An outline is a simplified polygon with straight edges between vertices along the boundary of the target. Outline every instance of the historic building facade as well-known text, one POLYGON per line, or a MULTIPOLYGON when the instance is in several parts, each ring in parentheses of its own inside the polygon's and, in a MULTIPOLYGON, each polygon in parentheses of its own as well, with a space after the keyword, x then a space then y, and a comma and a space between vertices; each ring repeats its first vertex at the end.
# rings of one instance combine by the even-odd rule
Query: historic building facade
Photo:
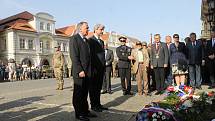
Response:
MULTIPOLYGON (((47 65, 52 66, 51 62, 54 51, 54 46, 59 45, 65 56, 66 64, 69 69, 71 68, 71 61, 69 55, 69 38, 73 35, 76 28, 76 24, 60 28, 55 29, 55 21, 53 16, 47 13, 41 12, 34 15, 26 11, 21 13, 11 16, 0 21, 0 59, 3 63, 7 63, 9 59, 14 59, 17 64, 28 65, 33 65, 38 66, 47 65)), ((101 39, 109 43, 109 48, 115 51, 116 47, 120 46, 120 43, 118 39, 120 36, 124 36, 128 38, 128 45, 132 46, 135 42, 139 41, 137 39, 116 33, 117 32, 105 32, 101 39)), ((92 36, 94 34, 90 31, 88 37, 92 36)), ((115 59, 117 59, 116 54, 115 55, 115 59)))
MULTIPOLYGON (((41 12, 34 15, 26 11, 7 18, 0 21, 0 41, 1 45, 0 52, 0 60, 2 60, 6 64, 9 59, 14 59, 18 64, 37 65, 35 66, 42 65, 50 65, 51 67, 51 59, 53 55, 54 50, 54 46, 59 45, 65 56, 66 60, 69 60, 68 52, 69 48, 68 47, 69 37, 65 36, 64 34, 60 34, 58 35, 55 31, 55 21, 53 16, 47 13, 45 13, 41 12)), ((69 62, 70 61, 65 62, 68 64, 69 62)))
POLYGON ((210 39, 211 35, 211 32, 214 28, 215 30, 215 0, 202 0, 201 11, 202 28, 201 33, 201 38, 208 39, 210 39))

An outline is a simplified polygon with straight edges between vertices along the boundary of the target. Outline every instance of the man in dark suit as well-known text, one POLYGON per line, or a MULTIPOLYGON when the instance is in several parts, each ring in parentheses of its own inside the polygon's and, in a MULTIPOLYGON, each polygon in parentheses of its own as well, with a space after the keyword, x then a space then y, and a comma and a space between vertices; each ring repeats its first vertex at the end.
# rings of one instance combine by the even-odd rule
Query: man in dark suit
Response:
POLYGON ((104 25, 98 24, 94 26, 94 35, 91 37, 90 37, 88 42, 90 47, 92 71, 92 77, 90 83, 89 93, 91 106, 91 109, 97 112, 102 112, 102 110, 106 110, 108 109, 103 106, 102 107, 100 100, 101 92, 103 81, 104 74, 105 70, 105 58, 104 43, 102 39, 101 41, 101 36, 103 35, 104 27, 105 29, 104 25))
MULTIPOLYGON (((173 84, 173 81, 172 83, 173 79, 172 74, 172 69, 170 64, 170 60, 168 63, 168 66, 165 71, 166 85, 169 86, 173 84)), ((168 34, 165 38, 165 39, 167 46, 169 54, 170 56, 170 46, 172 43, 172 37, 169 35, 168 34)))
POLYGON ((157 92, 155 94, 157 95, 161 93, 164 89, 165 72, 164 68, 167 68, 168 64, 168 60, 169 56, 168 49, 166 44, 162 42, 160 42, 160 34, 155 34, 154 37, 155 42, 156 43, 152 44, 151 53, 150 62, 151 60, 151 67, 154 71, 156 84, 156 88, 157 92))
POLYGON ((127 46, 126 47, 126 42, 127 38, 123 37, 120 37, 119 40, 122 44, 122 45, 116 48, 116 53, 118 57, 119 61, 118 62, 119 75, 121 80, 121 84, 123 93, 123 95, 132 95, 131 90, 131 60, 135 58, 132 58, 131 53, 132 48, 131 48, 127 46))
POLYGON ((194 87, 194 88, 196 87, 197 89, 201 89, 201 81, 202 83, 201 74, 201 66, 203 59, 203 51, 201 42, 196 40, 196 35, 195 33, 191 33, 190 36, 190 42, 187 43, 186 47, 187 52, 187 56, 189 63, 189 72, 190 86, 194 87))
POLYGON ((88 23, 86 22, 80 22, 77 26, 77 34, 71 37, 70 42, 70 55, 72 62, 72 74, 74 82, 73 101, 73 107, 74 105, 76 119, 78 119, 82 121, 89 121, 89 118, 87 117, 96 117, 96 115, 89 112, 88 108, 88 104, 87 100, 89 85, 89 79, 91 75, 91 64, 90 49, 88 43, 85 41, 87 41, 86 37, 88 34, 88 23))
POLYGON ((112 50, 108 49, 108 43, 105 43, 104 47, 105 51, 105 67, 106 65, 105 69, 105 73, 103 83, 103 89, 102 94, 109 93, 109 94, 113 93, 111 91, 111 75, 112 67, 112 63, 114 59, 114 55, 112 50))
POLYGON ((209 88, 210 89, 215 88, 215 68, 214 70, 215 66, 215 30, 213 30, 211 38, 212 39, 207 42, 206 52, 205 56, 206 54, 206 58, 208 63, 210 78, 211 84, 209 88))

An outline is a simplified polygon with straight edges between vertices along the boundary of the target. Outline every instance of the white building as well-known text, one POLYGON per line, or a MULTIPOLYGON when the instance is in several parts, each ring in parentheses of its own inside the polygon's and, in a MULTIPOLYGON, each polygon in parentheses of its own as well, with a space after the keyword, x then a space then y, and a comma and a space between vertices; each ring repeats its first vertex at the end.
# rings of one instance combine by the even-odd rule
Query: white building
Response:
MULTIPOLYGON (((66 27, 55 29, 55 21, 53 16, 47 13, 41 12, 34 15, 26 11, 21 13, 11 16, 0 21, 0 60, 7 64, 9 59, 13 59, 19 64, 35 65, 38 66, 47 65, 52 66, 51 62, 54 51, 54 46, 58 45, 61 46, 61 50, 64 54, 67 66, 71 69, 71 61, 69 55, 69 39, 73 34, 76 28, 76 25, 66 26, 66 27)), ((125 35, 118 34, 115 32, 106 32, 102 37, 103 40, 109 43, 109 48, 115 51, 116 47, 120 46, 119 37, 125 35)), ((140 40, 131 37, 126 36, 130 45, 140 40)), ((92 36, 94 32, 89 32, 88 37, 92 36)), ((116 53, 115 58, 116 60, 116 53)))
POLYGON ((15 59, 16 63, 21 64, 28 64, 32 65, 33 64, 37 66, 46 65, 52 65, 51 62, 54 50, 54 46, 59 45, 61 46, 61 52, 62 50, 65 56, 66 64, 70 64, 69 52, 68 54, 69 48, 69 44, 68 44, 70 36, 65 34, 61 29, 55 29, 55 21, 53 16, 47 13, 45 13, 41 12, 34 15, 26 11, 21 13, 20 13, 2 20, 0 20, 0 60, 2 60, 5 64, 10 59, 15 59))

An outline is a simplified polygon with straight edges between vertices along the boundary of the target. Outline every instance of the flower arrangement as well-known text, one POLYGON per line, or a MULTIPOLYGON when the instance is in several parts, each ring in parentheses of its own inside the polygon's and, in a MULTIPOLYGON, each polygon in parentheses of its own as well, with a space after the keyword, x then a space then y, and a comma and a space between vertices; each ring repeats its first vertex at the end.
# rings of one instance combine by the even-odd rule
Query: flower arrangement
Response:
POLYGON ((165 110, 161 108, 157 107, 144 107, 146 108, 142 109, 143 110, 139 112, 136 118, 136 121, 176 121, 176 120, 173 115, 173 112, 171 111, 165 110))
POLYGON ((158 102, 154 102, 146 106, 139 112, 136 118, 136 121, 211 121, 215 119, 215 92, 204 92, 196 94, 194 94, 194 90, 191 87, 187 86, 173 87, 175 86, 169 86, 166 90, 166 97, 162 100, 158 102))

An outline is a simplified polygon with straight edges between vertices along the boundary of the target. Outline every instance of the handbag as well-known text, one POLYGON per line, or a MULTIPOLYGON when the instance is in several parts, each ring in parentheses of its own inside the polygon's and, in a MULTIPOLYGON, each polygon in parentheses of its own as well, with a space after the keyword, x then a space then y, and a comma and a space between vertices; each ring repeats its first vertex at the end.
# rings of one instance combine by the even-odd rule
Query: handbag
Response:
POLYGON ((178 59, 178 70, 186 71, 188 68, 188 62, 184 59, 178 59))

